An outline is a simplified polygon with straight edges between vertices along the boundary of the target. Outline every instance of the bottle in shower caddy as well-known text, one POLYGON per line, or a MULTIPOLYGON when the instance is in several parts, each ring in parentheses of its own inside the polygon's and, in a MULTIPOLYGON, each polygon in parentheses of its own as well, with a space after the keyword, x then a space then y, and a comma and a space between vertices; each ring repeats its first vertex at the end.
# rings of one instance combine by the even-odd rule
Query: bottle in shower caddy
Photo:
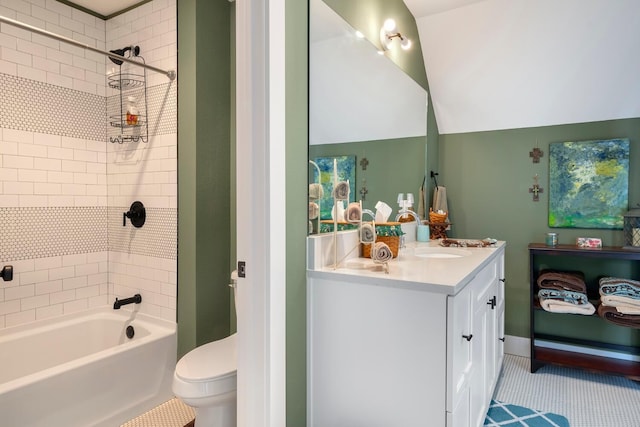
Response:
POLYGON ((136 104, 136 98, 132 96, 127 97, 126 117, 126 121, 127 125, 134 126, 138 124, 139 118, 139 111, 136 104))

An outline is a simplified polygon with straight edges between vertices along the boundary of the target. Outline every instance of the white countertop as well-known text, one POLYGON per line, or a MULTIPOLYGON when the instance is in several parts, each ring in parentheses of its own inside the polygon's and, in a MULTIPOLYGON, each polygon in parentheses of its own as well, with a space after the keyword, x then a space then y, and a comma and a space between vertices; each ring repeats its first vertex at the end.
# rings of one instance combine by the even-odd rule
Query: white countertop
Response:
POLYGON ((468 247, 462 248, 444 247, 440 245, 440 240, 425 242, 410 242, 399 250, 399 255, 388 263, 388 273, 385 273, 383 266, 375 263, 370 259, 357 257, 357 250, 338 264, 337 268, 330 266, 307 270, 309 277, 327 278, 331 277, 335 279, 384 286, 390 286, 441 293, 452 295, 457 293, 486 265, 504 248, 505 242, 501 241, 497 242, 495 247, 468 247), (441 252, 441 256, 464 254, 464 256, 443 258, 437 257, 422 257, 414 255, 422 251, 432 251, 441 252))

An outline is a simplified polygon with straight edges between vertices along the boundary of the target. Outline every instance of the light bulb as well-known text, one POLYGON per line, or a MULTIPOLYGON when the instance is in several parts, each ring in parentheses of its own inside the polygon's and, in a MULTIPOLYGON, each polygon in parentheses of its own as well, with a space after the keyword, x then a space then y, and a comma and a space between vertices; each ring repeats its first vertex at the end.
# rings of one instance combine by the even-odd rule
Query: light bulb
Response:
POLYGON ((388 33, 391 33, 396 31, 396 25, 395 20, 391 19, 386 19, 383 25, 384 30, 388 33))
POLYGON ((411 46, 411 41, 407 38, 403 38, 401 42, 401 48, 404 50, 408 50, 411 46))

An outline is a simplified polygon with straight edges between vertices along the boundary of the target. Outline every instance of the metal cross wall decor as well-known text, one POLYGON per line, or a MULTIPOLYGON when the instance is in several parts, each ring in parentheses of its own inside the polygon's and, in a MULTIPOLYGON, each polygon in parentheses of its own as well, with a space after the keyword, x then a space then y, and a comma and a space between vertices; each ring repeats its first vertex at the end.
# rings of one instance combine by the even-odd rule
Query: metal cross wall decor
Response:
POLYGON ((538 181, 538 177, 537 173, 534 177, 534 185, 530 188, 529 189, 529 193, 533 193, 533 201, 535 202, 539 201, 539 193, 543 193, 543 188, 539 186, 538 181))
POLYGON ((543 151, 536 147, 530 152, 529 153, 529 157, 533 158, 533 163, 539 163, 540 161, 540 159, 543 155, 543 151))
POLYGON ((360 190, 359 192, 361 196, 361 200, 364 201, 365 201, 366 195, 368 192, 367 188, 366 187, 366 179, 363 179, 363 186, 360 190))

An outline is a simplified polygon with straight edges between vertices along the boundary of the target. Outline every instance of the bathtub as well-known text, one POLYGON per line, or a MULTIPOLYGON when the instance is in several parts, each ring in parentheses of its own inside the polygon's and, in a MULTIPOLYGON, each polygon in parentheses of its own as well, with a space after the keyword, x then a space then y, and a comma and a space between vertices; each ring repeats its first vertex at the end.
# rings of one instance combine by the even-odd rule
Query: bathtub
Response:
POLYGON ((72 426, 85 427, 94 426, 115 427, 173 397, 171 383, 176 361, 176 324, 123 309, 117 311, 106 307, 76 313, 51 320, 41 321, 0 330, 0 422, 1 426, 39 427, 72 426), (134 328, 134 338, 127 338, 125 328, 130 325, 134 328))

